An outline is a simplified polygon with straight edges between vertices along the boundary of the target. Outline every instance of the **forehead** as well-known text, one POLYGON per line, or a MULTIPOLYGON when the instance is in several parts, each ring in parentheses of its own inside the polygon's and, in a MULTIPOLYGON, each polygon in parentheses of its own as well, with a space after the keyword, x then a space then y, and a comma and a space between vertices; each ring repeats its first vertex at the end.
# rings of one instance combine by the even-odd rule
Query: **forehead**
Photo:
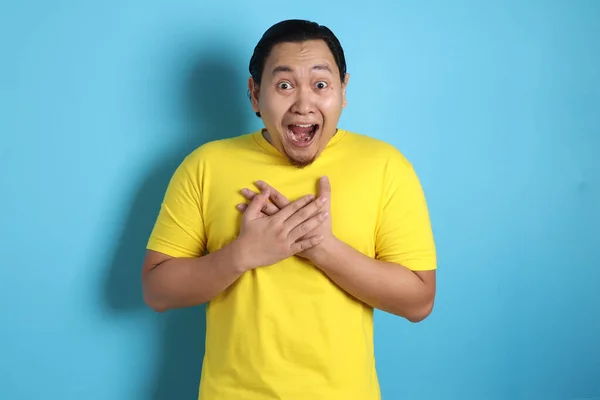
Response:
POLYGON ((271 75, 273 71, 284 66, 292 70, 307 69, 311 69, 316 65, 327 65, 333 74, 339 75, 339 70, 332 53, 326 43, 322 40, 311 40, 297 43, 287 42, 278 44, 274 46, 266 62, 264 73, 271 75))

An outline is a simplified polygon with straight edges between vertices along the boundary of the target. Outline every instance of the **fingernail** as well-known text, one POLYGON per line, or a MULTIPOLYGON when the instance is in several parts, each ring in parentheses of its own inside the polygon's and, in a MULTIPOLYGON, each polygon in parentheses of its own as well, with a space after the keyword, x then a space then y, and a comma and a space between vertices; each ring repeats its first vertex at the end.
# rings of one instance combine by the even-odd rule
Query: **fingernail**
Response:
POLYGON ((321 219, 325 220, 328 216, 330 214, 327 212, 321 214, 321 219))
POLYGON ((321 197, 319 201, 323 204, 326 203, 327 199, 326 197, 321 197))

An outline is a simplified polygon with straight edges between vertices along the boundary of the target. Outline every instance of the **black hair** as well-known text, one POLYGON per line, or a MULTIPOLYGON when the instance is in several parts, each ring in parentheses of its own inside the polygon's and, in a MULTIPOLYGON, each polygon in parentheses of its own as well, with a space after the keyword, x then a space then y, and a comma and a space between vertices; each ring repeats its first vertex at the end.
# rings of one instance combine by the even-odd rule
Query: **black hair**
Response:
MULTIPOLYGON (((331 51, 340 73, 340 77, 343 84, 346 73, 346 62, 344 52, 340 42, 333 32, 327 27, 308 20, 291 19, 282 21, 270 27, 263 35, 255 48, 249 64, 249 71, 256 85, 260 85, 265 64, 274 46, 278 44, 287 42, 298 43, 310 40, 323 40, 327 45, 331 51)), ((260 118, 260 112, 255 113, 260 118)))

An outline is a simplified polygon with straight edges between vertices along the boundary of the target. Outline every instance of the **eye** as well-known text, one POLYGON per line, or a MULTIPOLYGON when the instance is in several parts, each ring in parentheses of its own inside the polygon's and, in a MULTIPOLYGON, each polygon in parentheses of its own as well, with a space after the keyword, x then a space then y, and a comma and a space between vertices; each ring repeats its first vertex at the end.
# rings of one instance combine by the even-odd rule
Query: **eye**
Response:
POLYGON ((278 85, 279 88, 284 90, 288 90, 292 88, 292 86, 289 82, 285 81, 284 82, 280 82, 278 85))
POLYGON ((316 87, 319 89, 324 89, 328 86, 327 82, 323 81, 319 81, 318 83, 317 81, 316 87))

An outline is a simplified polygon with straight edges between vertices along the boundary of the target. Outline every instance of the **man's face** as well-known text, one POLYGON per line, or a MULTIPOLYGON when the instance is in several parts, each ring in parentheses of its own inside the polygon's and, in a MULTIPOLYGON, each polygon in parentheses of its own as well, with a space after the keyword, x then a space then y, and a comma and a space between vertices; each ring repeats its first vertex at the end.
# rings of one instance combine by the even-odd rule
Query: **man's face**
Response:
POLYGON ((252 96, 253 111, 260 113, 268 133, 267 138, 280 152, 286 155, 292 164, 301 167, 311 164, 322 151, 336 132, 338 123, 342 110, 346 105, 346 87, 348 80, 347 74, 341 82, 339 70, 331 52, 326 43, 321 40, 313 40, 300 43, 280 43, 273 48, 265 64, 260 87, 256 87, 251 77, 248 85, 252 96))

